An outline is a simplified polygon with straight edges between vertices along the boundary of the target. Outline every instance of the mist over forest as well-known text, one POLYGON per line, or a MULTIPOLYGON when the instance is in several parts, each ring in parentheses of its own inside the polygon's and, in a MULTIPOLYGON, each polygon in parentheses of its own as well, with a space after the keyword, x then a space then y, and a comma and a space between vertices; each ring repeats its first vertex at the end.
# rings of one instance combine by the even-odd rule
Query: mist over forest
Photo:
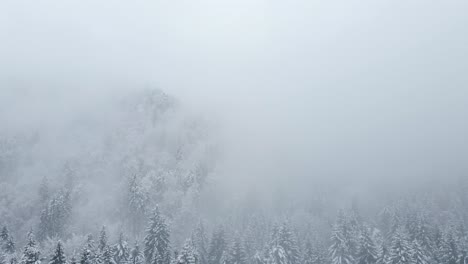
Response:
POLYGON ((468 34, 468 1, 429 1, 217 0, 57 1, 0 0, 0 264, 455 264, 468 264, 468 34))

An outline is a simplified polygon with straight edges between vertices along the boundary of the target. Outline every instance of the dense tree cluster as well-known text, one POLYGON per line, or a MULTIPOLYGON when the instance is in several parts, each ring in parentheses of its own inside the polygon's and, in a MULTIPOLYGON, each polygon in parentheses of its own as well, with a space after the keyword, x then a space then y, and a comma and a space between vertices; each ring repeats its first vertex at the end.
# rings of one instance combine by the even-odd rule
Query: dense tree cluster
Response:
MULTIPOLYGON (((192 233, 187 235, 186 241, 180 245, 173 244, 171 238, 170 218, 164 215, 157 206, 148 219, 142 249, 136 240, 131 248, 128 239, 123 232, 119 233, 115 242, 111 244, 105 226, 100 230, 97 243, 90 234, 83 242, 81 250, 73 248, 73 255, 67 255, 63 244, 59 239, 53 252, 50 256, 41 253, 41 244, 35 239, 32 229, 28 234, 26 243, 22 250, 17 248, 8 228, 4 226, 0 233, 1 249, 0 258, 1 264, 36 264, 46 261, 50 264, 144 264, 298 264, 430 264, 434 263, 447 264, 468 264, 468 235, 463 213, 452 212, 445 214, 436 214, 425 208, 401 201, 387 207, 373 219, 361 217, 355 210, 340 210, 329 230, 329 237, 320 237, 320 233, 307 230, 300 230, 289 221, 271 225, 269 241, 260 247, 253 246, 262 238, 249 236, 252 229, 248 228, 243 232, 224 226, 219 226, 213 229, 211 239, 207 238, 205 226, 201 221, 194 228, 192 233), (386 214, 390 219, 380 217, 386 214)), ((259 226, 264 229, 269 227, 259 226)))

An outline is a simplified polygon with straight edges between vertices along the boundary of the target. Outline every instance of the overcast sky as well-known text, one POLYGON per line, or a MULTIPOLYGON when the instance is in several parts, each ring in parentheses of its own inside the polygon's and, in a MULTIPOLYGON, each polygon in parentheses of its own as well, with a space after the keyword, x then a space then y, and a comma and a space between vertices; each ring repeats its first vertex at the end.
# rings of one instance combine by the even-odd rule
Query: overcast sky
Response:
POLYGON ((345 1, 307 0, 151 0, 119 1, 99 0, 61 1, 1 0, 0 5, 0 115, 6 128, 41 122, 61 122, 71 114, 94 111, 99 112, 108 98, 118 91, 153 86, 172 94, 186 104, 221 124, 226 158, 223 170, 233 175, 238 183, 271 177, 290 182, 313 178, 368 179, 394 179, 457 176, 466 174, 468 153, 468 0, 349 0, 345 1))

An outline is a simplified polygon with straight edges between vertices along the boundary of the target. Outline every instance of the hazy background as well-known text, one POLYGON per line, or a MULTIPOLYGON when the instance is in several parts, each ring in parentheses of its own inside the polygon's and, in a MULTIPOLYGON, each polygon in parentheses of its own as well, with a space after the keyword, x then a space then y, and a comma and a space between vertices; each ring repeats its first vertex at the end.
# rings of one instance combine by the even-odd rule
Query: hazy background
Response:
MULTIPOLYGON (((2 130, 19 131, 38 126, 45 131, 59 131, 67 124, 83 117, 107 120, 112 114, 111 101, 133 89, 156 86, 180 100, 189 112, 200 115, 214 123, 223 154, 216 174, 229 190, 274 189, 280 186, 295 194, 306 193, 316 182, 339 182, 356 193, 380 183, 394 182, 398 188, 406 188, 405 181, 438 180, 466 175, 468 167, 468 124, 468 34, 468 1, 370 1, 366 0, 330 1, 227 0, 123 1, 53 1, 1 0, 0 5, 0 118, 2 130)), ((102 123, 95 129, 106 129, 102 123)))

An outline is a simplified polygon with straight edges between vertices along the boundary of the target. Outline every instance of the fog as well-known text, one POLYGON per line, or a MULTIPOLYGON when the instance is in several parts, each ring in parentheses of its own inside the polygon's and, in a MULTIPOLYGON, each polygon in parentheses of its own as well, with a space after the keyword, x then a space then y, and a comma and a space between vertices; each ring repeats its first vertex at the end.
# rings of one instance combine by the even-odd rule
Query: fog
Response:
MULTIPOLYGON (((368 212, 384 202, 409 192, 441 191, 442 185, 453 186, 467 177, 468 136, 468 34, 468 1, 369 1, 262 0, 88 1, 52 1, 2 0, 0 5, 0 136, 6 139, 26 137, 25 142, 14 148, 21 161, 11 161, 8 147, 0 162, 4 188, 18 192, 35 190, 45 176, 53 180, 55 188, 63 183, 60 170, 71 160, 79 160, 81 173, 92 179, 82 187, 90 197, 78 206, 73 233, 95 232, 96 226, 107 225, 115 231, 123 225, 109 219, 121 186, 113 175, 126 174, 117 165, 133 152, 160 173, 170 166, 178 145, 189 146, 190 153, 183 168, 191 170, 187 164, 210 163, 207 184, 201 194, 202 206, 195 206, 207 222, 220 223, 229 209, 243 203, 276 205, 278 200, 290 205, 305 203, 317 195, 327 193, 330 211, 351 206, 351 199, 359 199, 368 212), (154 118, 133 112, 133 103, 147 102, 139 98, 149 91, 158 91, 156 97, 167 95, 172 109, 158 117, 156 125, 147 120, 154 118), (153 124, 148 130, 138 130, 145 121, 153 124)), ((36 225, 37 217, 21 215, 17 237, 36 225)), ((0 225, 15 222, 16 209, 0 218, 0 225)), ((14 204, 28 204, 37 199, 34 195, 23 195, 14 204)), ((163 213, 171 215, 171 206, 162 206, 163 213)), ((2 212, 13 210, 11 205, 2 205, 2 212)), ((176 235, 178 245, 184 235, 176 235)))

